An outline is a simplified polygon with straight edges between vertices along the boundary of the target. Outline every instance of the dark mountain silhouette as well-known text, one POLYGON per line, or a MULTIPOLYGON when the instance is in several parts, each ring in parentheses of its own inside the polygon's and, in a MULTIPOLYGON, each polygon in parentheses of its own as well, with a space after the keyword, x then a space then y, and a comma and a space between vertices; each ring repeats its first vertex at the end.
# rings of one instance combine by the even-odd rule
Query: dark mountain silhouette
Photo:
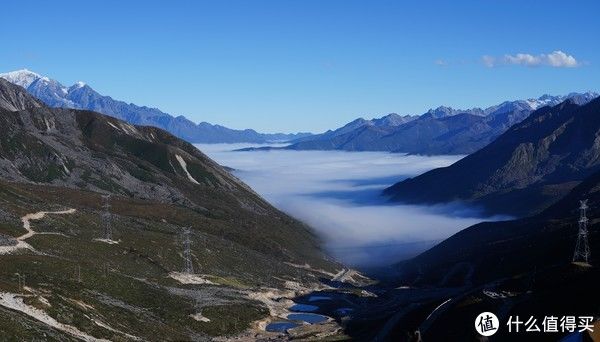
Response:
MULTIPOLYGON (((473 323, 473 319, 479 312, 488 311, 495 312, 503 323, 511 316, 530 317, 543 317, 550 314, 560 317, 574 312, 579 316, 596 316, 598 312, 597 304, 600 299, 597 289, 600 284, 600 275, 598 268, 600 245, 600 232, 598 225, 600 214, 600 172, 596 172, 585 179, 566 196, 544 211, 532 217, 509 221, 480 223, 458 233, 413 259, 399 264, 386 273, 394 279, 393 284, 409 285, 419 288, 437 288, 441 296, 422 306, 429 309, 423 312, 415 310, 402 320, 398 320, 396 329, 412 331, 419 329, 424 339, 437 340, 443 339, 468 340, 476 336, 476 332, 461 328, 473 323), (588 239, 591 252, 590 267, 583 264, 572 263, 578 231, 579 203, 583 199, 588 199, 588 239), (439 304, 446 302, 443 306, 436 310, 439 304)), ((526 336, 507 333, 507 329, 500 329, 497 338, 501 340, 513 340, 515 335, 522 341, 547 340, 547 334, 531 334, 526 336)))
MULTIPOLYGON (((348 330, 356 339, 403 340, 414 336, 416 330, 423 340, 447 340, 458 341, 477 340, 480 336, 471 328, 476 316, 482 312, 493 312, 503 325, 511 317, 537 317, 540 324, 544 317, 551 315, 558 317, 571 315, 597 317, 600 294, 597 290, 600 285, 600 272, 597 265, 600 261, 600 170, 586 178, 550 207, 536 215, 515 220, 479 223, 457 233, 416 257, 373 273, 380 277, 381 287, 389 289, 376 298, 371 299, 349 324, 348 330), (591 255, 588 264, 573 261, 579 226, 579 201, 587 198, 588 238, 591 255)), ((504 325, 493 338, 503 341, 547 341, 549 333, 508 333, 504 325)), ((560 339, 570 332, 558 330, 552 338, 560 339)), ((583 341, 592 341, 587 334, 582 334, 583 341)))

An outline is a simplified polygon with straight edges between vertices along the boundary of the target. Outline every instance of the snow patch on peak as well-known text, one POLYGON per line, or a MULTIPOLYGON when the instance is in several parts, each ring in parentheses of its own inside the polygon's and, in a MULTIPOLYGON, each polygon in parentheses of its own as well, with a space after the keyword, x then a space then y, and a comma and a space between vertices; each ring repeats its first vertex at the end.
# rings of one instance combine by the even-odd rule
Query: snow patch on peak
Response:
POLYGON ((536 110, 540 105, 540 101, 539 101, 535 99, 529 99, 525 101, 528 106, 533 110, 536 110))
POLYGON ((4 75, 16 77, 21 76, 21 77, 26 76, 32 76, 40 78, 42 76, 25 68, 23 69, 17 70, 1 74, 1 75, 5 76, 4 75))
POLYGON ((589 91, 584 93, 578 93, 574 92, 567 95, 562 95, 552 96, 554 95, 545 94, 536 99, 534 98, 523 101, 533 110, 536 110, 542 107, 547 106, 554 106, 568 99, 570 99, 574 101, 580 105, 584 104, 594 99, 599 94, 589 91))
POLYGON ((3 78, 12 83, 25 88, 29 87, 32 83, 40 79, 45 78, 40 75, 27 69, 23 69, 0 74, 0 77, 3 78))

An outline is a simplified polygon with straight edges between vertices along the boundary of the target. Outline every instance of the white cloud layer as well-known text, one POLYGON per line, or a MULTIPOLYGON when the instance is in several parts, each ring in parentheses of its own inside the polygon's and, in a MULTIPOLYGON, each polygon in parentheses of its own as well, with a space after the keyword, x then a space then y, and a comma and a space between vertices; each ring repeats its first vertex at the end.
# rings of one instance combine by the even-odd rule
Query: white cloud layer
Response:
POLYGON ((248 145, 196 145, 204 152, 221 164, 235 169, 235 174, 278 208, 305 222, 315 229, 325 241, 330 253, 346 263, 357 266, 379 266, 412 256, 460 230, 483 220, 476 211, 456 205, 435 206, 391 205, 380 195, 382 189, 404 178, 416 175, 433 168, 449 165, 457 160, 457 156, 424 157, 378 152, 304 151, 289 151, 285 150, 244 152, 228 152, 248 145))
POLYGON ((508 54, 501 57, 490 56, 488 55, 482 57, 482 61, 485 66, 490 67, 505 65, 519 65, 531 67, 543 66, 547 66, 561 68, 571 68, 580 66, 582 64, 577 61, 575 57, 559 50, 546 54, 541 54, 535 55, 523 53, 519 53, 515 55, 510 55, 508 54))

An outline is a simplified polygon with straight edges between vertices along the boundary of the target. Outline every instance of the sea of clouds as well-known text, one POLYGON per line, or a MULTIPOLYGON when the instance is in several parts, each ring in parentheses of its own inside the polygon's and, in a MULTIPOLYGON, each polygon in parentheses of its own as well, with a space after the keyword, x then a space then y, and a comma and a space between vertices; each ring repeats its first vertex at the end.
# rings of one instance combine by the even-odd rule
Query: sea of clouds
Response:
POLYGON ((222 165, 235 169, 234 174, 245 182, 276 207, 312 226, 322 238, 328 251, 342 262, 355 267, 375 267, 384 266, 413 256, 458 231, 481 221, 499 219, 499 217, 487 218, 481 217, 477 210, 456 204, 429 206, 391 204, 381 194, 382 190, 400 180, 417 175, 431 169, 450 165, 462 156, 441 156, 429 157, 377 152, 303 151, 281 150, 240 152, 233 150, 258 145, 238 144, 203 144, 195 146, 222 165))

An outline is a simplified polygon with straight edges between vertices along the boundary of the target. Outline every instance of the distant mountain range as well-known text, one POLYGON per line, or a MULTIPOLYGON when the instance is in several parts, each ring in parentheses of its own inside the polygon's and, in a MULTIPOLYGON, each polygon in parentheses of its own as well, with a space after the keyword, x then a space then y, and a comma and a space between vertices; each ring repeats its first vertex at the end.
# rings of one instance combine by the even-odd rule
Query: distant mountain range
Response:
POLYGON ((513 126, 489 145, 448 167, 432 170, 414 178, 405 180, 387 189, 384 193, 396 201, 412 203, 433 203, 455 201, 464 201, 481 206, 495 213, 506 213, 521 216, 527 215, 541 211, 562 197, 580 182, 593 173, 600 171, 600 97, 580 106, 576 99, 569 99, 559 105, 543 107, 532 113, 528 118, 513 126))
POLYGON ((571 98, 575 103, 584 104, 597 97, 598 93, 588 92, 583 94, 575 93, 564 96, 555 96, 545 95, 537 99, 509 101, 484 109, 478 108, 463 110, 444 107, 433 109, 421 115, 406 115, 390 114, 378 119, 367 120, 359 118, 338 129, 296 140, 285 149, 305 150, 384 151, 431 155, 440 154, 467 154, 472 153, 487 145, 514 124, 523 120, 533 111, 544 106, 552 106, 571 98))
POLYGON ((103 96, 83 82, 78 82, 68 88, 57 81, 25 69, 1 74, 0 77, 24 88, 32 95, 51 107, 81 109, 94 111, 114 117, 135 125, 153 126, 164 129, 173 134, 192 143, 262 143, 288 141, 312 135, 308 133, 284 134, 280 133, 270 134, 259 133, 251 129, 237 130, 204 122, 197 124, 182 116, 173 116, 156 109, 116 100, 108 96, 103 96))

